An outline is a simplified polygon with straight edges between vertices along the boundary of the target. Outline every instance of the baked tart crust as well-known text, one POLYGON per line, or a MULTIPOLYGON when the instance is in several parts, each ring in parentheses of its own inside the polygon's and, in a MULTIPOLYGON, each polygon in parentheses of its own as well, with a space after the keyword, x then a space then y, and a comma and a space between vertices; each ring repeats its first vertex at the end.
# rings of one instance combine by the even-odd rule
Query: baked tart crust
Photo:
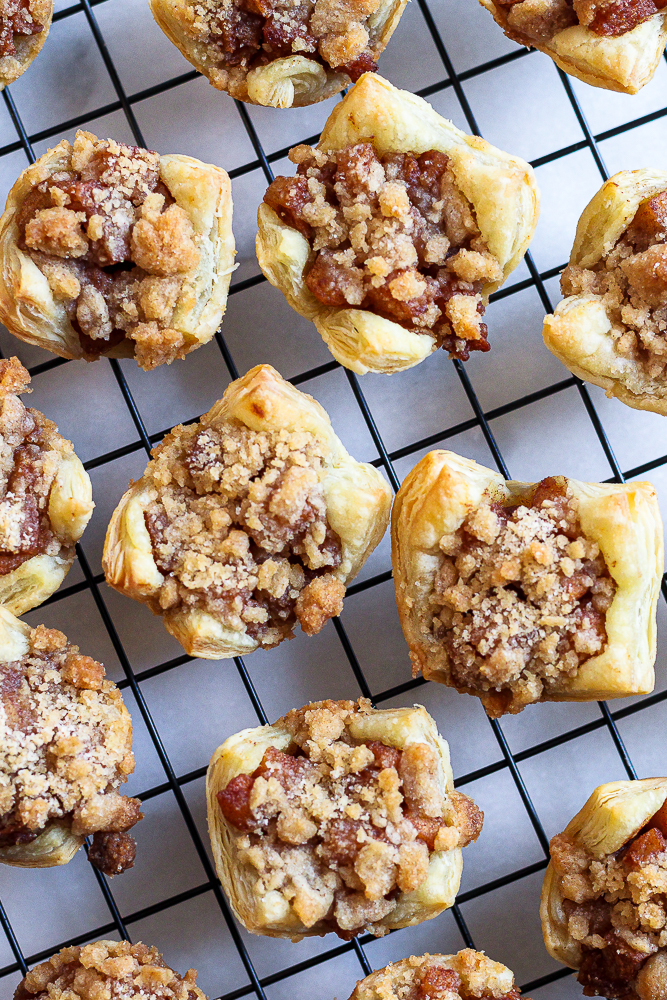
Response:
POLYGON ((430 1000, 443 996, 450 1000, 473 1000, 478 997, 493 998, 497 1000, 518 1000, 520 992, 514 985, 514 977, 510 969, 500 963, 494 961, 481 952, 466 948, 453 955, 434 955, 412 956, 388 965, 359 981, 349 1000, 430 1000))
POLYGON ((49 34, 53 13, 53 0, 22 0, 9 16, 0 11, 5 27, 0 58, 0 90, 17 80, 28 68, 41 50, 49 34), (10 26, 13 30, 7 31, 10 26))

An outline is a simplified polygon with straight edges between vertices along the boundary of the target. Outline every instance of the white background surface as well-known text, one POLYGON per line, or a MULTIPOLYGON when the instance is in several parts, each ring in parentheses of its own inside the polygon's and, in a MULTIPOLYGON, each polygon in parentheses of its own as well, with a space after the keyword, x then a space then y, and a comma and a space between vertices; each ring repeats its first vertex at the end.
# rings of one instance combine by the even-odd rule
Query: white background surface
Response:
MULTIPOLYGON (((555 67, 546 56, 533 52, 476 74, 471 69, 518 51, 474 0, 432 0, 431 11, 485 139, 535 162, 543 213, 531 250, 541 273, 565 264, 579 214, 602 180, 555 67), (571 146, 576 148, 539 166, 540 159, 571 146)), ((112 882, 112 891, 133 939, 157 945, 176 969, 198 968, 202 987, 211 998, 247 987, 248 980, 171 790, 146 801, 135 868, 112 882), (137 921, 135 913, 201 887, 192 897, 137 921)), ((85 462, 135 442, 129 454, 91 469, 96 510, 82 542, 94 573, 99 573, 105 524, 131 477, 140 477, 146 458, 110 365, 72 362, 36 375, 31 403, 55 420, 85 462)), ((184 152, 233 170, 255 161, 255 168, 234 178, 234 223, 239 265, 234 284, 259 272, 254 253, 255 214, 266 183, 234 102, 198 77, 132 103, 147 146, 163 152, 184 152)), ((61 123, 82 121, 95 134, 133 141, 122 111, 99 112, 118 100, 83 11, 55 22, 41 56, 10 90, 37 155, 75 131, 66 124, 54 135, 41 135, 61 123)), ((233 662, 187 662, 140 683, 177 776, 204 768, 219 742, 257 719, 233 662)), ((534 481, 553 473, 600 481, 612 472, 575 386, 492 418, 491 427, 514 478, 534 481)), ((68 866, 48 871, 0 869, 0 897, 25 956, 52 951, 69 938, 90 933, 110 922, 109 910, 82 851, 68 866)), ((534 285, 492 303, 487 313, 492 351, 472 358, 466 369, 485 412, 507 405, 569 377, 544 347, 541 339, 542 304, 534 285)), ((390 453, 474 418, 453 366, 441 351, 407 373, 359 380, 390 453)), ((222 331, 239 371, 269 361, 289 378, 332 360, 312 325, 292 312, 277 291, 263 283, 231 295, 222 331)), ((519 768, 548 837, 561 830, 597 784, 626 776, 608 730, 599 726, 552 749, 520 759, 519 768)), ((319 635, 247 657, 247 667, 269 718, 318 697, 358 697, 360 692, 332 623, 319 635)), ((557 969, 542 945, 538 913, 541 871, 465 901, 460 908, 477 946, 514 969, 518 983, 528 983, 557 969)), ((666 120, 658 115, 666 99, 667 65, 662 62, 652 83, 632 99, 572 83, 609 170, 663 165, 667 148, 666 120), (622 126, 648 118, 630 131, 622 126)), ((500 768, 464 786, 486 813, 482 838, 464 854, 463 894, 545 858, 507 767, 500 768)), ((215 341, 178 363, 144 374, 131 362, 120 363, 150 435, 203 413, 223 392, 230 377, 215 341)), ((189 72, 190 67, 154 24, 145 0, 105 0, 93 8, 126 94, 134 96, 189 72)), ((296 944, 252 937, 241 931, 260 978, 338 948, 333 958, 266 986, 268 1000, 345 1000, 362 972, 356 954, 332 936, 296 944)), ((390 581, 347 598, 342 621, 374 694, 410 680, 410 665, 397 618, 390 581)), ((429 102, 463 129, 468 126, 417 1, 412 0, 381 61, 381 72, 397 85, 413 91, 434 86, 429 102)), ((431 683, 382 705, 424 702, 450 744, 455 777, 504 759, 479 702, 431 683)), ((667 454, 665 418, 628 409, 593 387, 591 396, 624 471, 667 454)), ((136 673, 180 656, 182 650, 147 609, 101 586, 101 592, 136 673)), ((59 627, 119 680, 124 676, 91 594, 85 589, 30 613, 28 621, 59 627)), ((301 384, 327 408, 339 437, 359 460, 379 457, 344 372, 339 368, 301 384)), ((598 706, 538 705, 501 724, 513 753, 601 719, 598 706)), ((450 912, 415 929, 401 931, 364 947, 373 968, 414 953, 455 951, 464 945, 450 912)), ((640 776, 665 774, 666 708, 659 703, 619 721, 619 730, 640 776)), ((248 109, 267 154, 318 133, 333 103, 300 110, 248 109)), ((165 774, 128 689, 124 696, 134 719, 137 768, 126 789, 135 795, 165 782, 165 774)), ((470 427, 445 439, 444 446, 493 466, 482 432, 470 427)), ((0 200, 28 161, 20 149, 0 155, 0 200)), ((205 843, 204 780, 184 781, 184 792, 205 843)), ((0 331, 0 349, 34 366, 51 358, 0 331)), ((566 978, 531 992, 539 1000, 581 996, 577 984, 566 978)), ((661 600, 656 690, 665 688, 665 609, 661 600)), ((362 573, 362 579, 389 570, 387 538, 362 573)), ((0 100, 0 146, 16 142, 16 131, 0 100)), ((0 978, 0 998, 9 998, 21 976, 14 971, 0 978)), ((395 463, 401 479, 425 452, 417 449, 395 463)), ((667 476, 662 466, 648 476, 667 500, 667 476)), ((0 932, 0 970, 15 961, 0 932)), ((524 264, 510 277, 510 286, 530 276, 524 264)), ((64 587, 84 579, 76 563, 64 587)), ((546 283, 554 302, 559 298, 557 278, 546 283)), ((293 169, 282 159, 272 165, 277 173, 293 169)))

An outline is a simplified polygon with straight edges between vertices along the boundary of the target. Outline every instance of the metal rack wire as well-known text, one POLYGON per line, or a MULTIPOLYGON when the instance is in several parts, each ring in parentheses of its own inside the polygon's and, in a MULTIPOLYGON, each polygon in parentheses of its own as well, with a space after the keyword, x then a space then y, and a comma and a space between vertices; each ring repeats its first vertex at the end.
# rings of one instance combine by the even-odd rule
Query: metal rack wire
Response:
MULTIPOLYGON (((60 589, 49 604, 85 590, 90 591, 124 673, 120 688, 130 688, 164 771, 164 781, 139 794, 143 802, 171 790, 207 878, 203 883, 143 909, 121 915, 108 880, 96 872, 97 881, 109 912, 109 921, 37 954, 24 954, 0 900, 0 922, 15 961, 0 969, 0 981, 27 968, 65 946, 115 933, 128 939, 134 923, 204 893, 213 894, 245 969, 247 984, 223 995, 222 1000, 233 1000, 253 993, 261 1000, 266 1000, 265 990, 275 983, 352 950, 357 956, 361 976, 372 971, 365 949, 370 937, 328 948, 310 958, 260 977, 226 902, 184 794, 184 786, 204 776, 204 767, 177 776, 140 685, 147 679, 175 669, 191 659, 184 654, 140 672, 135 671, 124 648, 100 589, 104 576, 94 574, 80 545, 77 556, 85 579, 60 589)), ((456 373, 475 416, 392 452, 387 450, 357 376, 346 370, 345 375, 378 454, 373 464, 383 469, 395 491, 399 486, 395 462, 474 428, 480 429, 502 475, 511 477, 493 431, 493 421, 511 412, 576 386, 610 468, 610 481, 621 482, 667 463, 667 455, 623 472, 586 386, 572 376, 485 413, 462 363, 454 361, 456 373)), ((599 729, 607 729, 629 778, 636 778, 636 771, 617 726, 617 722, 667 698, 666 690, 614 711, 600 702, 598 718, 513 754, 500 722, 489 721, 501 758, 458 778, 458 787, 507 769, 512 778, 544 855, 540 860, 460 894, 453 911, 462 940, 469 947, 475 943, 459 906, 545 869, 548 856, 548 839, 521 773, 522 762, 599 729)), ((60 122, 29 136, 8 87, 2 96, 16 131, 16 139, 0 148, 0 158, 20 150, 33 162, 33 145, 121 109, 138 145, 146 145, 133 110, 133 105, 197 78, 195 70, 127 96, 95 16, 95 7, 114 0, 81 0, 55 14, 55 21, 83 12, 116 94, 116 100, 69 121, 60 122)), ((452 88, 472 133, 480 132, 462 83, 530 54, 520 48, 457 75, 427 0, 417 1, 442 64, 443 78, 418 92, 425 97, 452 88)), ((532 161, 539 167, 581 150, 590 151, 602 179, 609 176, 598 143, 667 115, 667 106, 595 136, 567 76, 560 71, 561 82, 581 129, 581 140, 532 161)), ((134 441, 87 461, 89 470, 152 447, 169 428, 149 435, 119 362, 111 360, 110 365, 137 432, 134 441)), ((372 691, 341 619, 333 619, 337 636, 362 694, 378 704, 416 689, 426 682, 418 678, 385 690, 372 691)), ((245 106, 237 102, 237 110, 257 158, 229 172, 232 179, 261 167, 268 183, 273 179, 272 164, 286 155, 289 146, 267 155, 245 106)), ((540 273, 529 253, 526 262, 531 276, 496 293, 495 301, 534 286, 546 311, 553 311, 545 283, 559 273, 561 266, 540 273)), ((259 723, 269 721, 244 661, 239 656, 234 662, 259 723)), ((217 344, 231 379, 240 375, 222 332, 216 334, 217 344)), ((334 360, 300 374, 291 381, 300 385, 339 367, 334 360)), ((348 588, 349 596, 388 582, 392 574, 384 572, 348 588)), ((521 986, 532 992, 571 973, 563 968, 521 986)), ((69 362, 56 358, 31 368, 33 377, 69 362)), ((234 283, 229 294, 233 295, 265 280, 259 276, 234 283)), ((663 579, 663 595, 667 600, 667 585, 663 579)))

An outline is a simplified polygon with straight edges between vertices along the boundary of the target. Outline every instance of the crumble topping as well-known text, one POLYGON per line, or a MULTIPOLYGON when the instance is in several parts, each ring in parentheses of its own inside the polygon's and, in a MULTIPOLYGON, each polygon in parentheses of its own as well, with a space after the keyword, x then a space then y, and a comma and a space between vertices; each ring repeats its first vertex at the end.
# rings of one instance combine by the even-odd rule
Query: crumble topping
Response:
POLYGON ((662 192, 641 204, 628 228, 610 252, 591 268, 569 265, 562 274, 561 287, 564 295, 593 294, 601 297, 611 324, 611 334, 616 352, 624 358, 632 359, 651 380, 664 378, 667 361, 667 192, 662 192))
POLYGON ((528 45, 535 43, 547 43, 558 33, 568 28, 580 24, 600 36, 614 37, 623 35, 667 7, 667 0, 492 0, 507 29, 507 34, 515 40, 528 45))
POLYGON ((74 836, 95 834, 94 849, 106 856, 98 834, 113 832, 131 841, 126 831, 141 818, 139 800, 120 795, 116 790, 134 770, 134 758, 131 749, 131 722, 122 712, 122 697, 115 684, 105 679, 104 667, 72 645, 60 631, 40 626, 31 633, 29 652, 19 661, 0 663, 0 847, 30 843, 53 821, 68 819, 74 836))
POLYGON ((196 984, 197 972, 192 968, 182 977, 167 966, 157 949, 140 943, 133 945, 126 941, 99 941, 81 947, 75 946, 63 949, 47 961, 33 967, 19 985, 14 995, 14 1000, 113 1000, 132 1000, 207 1000, 196 984))
POLYGON ((73 546, 57 537, 52 529, 48 513, 49 497, 63 452, 72 453, 72 445, 58 434, 57 427, 38 410, 25 407, 18 394, 29 391, 30 376, 16 357, 9 360, 0 360, 0 576, 6 575, 34 556, 44 554, 70 560, 73 556, 73 546))
POLYGON ((411 154, 386 154, 379 158, 370 142, 363 142, 329 154, 303 144, 290 150, 290 159, 298 165, 296 177, 277 177, 263 198, 285 223, 298 230, 310 243, 313 252, 305 283, 314 296, 326 306, 366 308, 415 332, 429 335, 453 356, 467 361, 471 350, 489 350, 481 292, 485 283, 502 280, 503 271, 482 240, 472 207, 458 187, 448 156, 433 149, 418 156, 411 154))
POLYGON ((37 0, 0 0, 0 58, 17 55, 16 41, 41 33, 45 23, 43 5, 37 0))
POLYGON ((453 534, 441 537, 442 561, 430 600, 433 608, 432 639, 446 647, 454 686, 479 693, 489 715, 519 712, 565 678, 574 676, 583 662, 603 651, 607 642, 605 618, 617 590, 597 544, 583 536, 576 503, 565 477, 550 477, 537 485, 529 502, 507 507, 491 499, 484 501, 453 534))
POLYGON ((476 1000, 480 998, 493 998, 497 1000, 519 1000, 520 992, 513 984, 513 976, 509 969, 472 949, 465 949, 452 956, 414 956, 386 967, 358 984, 350 1000, 447 1000, 476 1000))
POLYGON ((17 216, 20 248, 28 253, 45 276, 56 300, 62 303, 78 335, 85 360, 92 361, 127 338, 133 341, 136 360, 145 371, 184 356, 187 351, 184 336, 169 325, 186 275, 197 268, 200 258, 190 217, 176 203, 159 176, 160 154, 79 131, 70 152, 68 167, 36 185, 27 196, 17 216))
POLYGON ((617 852, 597 859, 565 833, 555 836, 550 843, 551 859, 558 876, 570 935, 581 946, 582 960, 578 976, 587 996, 652 1000, 667 996, 667 808, 664 804, 642 830, 617 852))
POLYGON ((208 55, 216 61, 218 69, 213 71, 214 81, 235 91, 249 71, 285 56, 299 55, 311 59, 325 67, 347 74, 354 83, 364 72, 373 72, 378 68, 373 58, 374 42, 370 37, 374 32, 373 18, 381 8, 383 0, 191 0, 179 15, 183 28, 197 42, 208 46, 208 55))
POLYGON ((227 628, 246 633, 267 649, 292 636, 296 621, 309 636, 320 631, 328 619, 341 613, 345 586, 334 574, 341 561, 341 541, 327 522, 326 500, 320 480, 325 446, 308 431, 257 432, 232 419, 209 426, 203 422, 174 428, 156 449, 144 475, 154 489, 154 498, 144 514, 156 564, 165 577, 158 600, 157 613, 200 607, 218 617, 227 628))
POLYGON ((256 869, 258 890, 263 894, 279 890, 307 928, 321 922, 346 940, 365 930, 379 937, 387 931, 380 922, 398 906, 398 894, 417 890, 427 879, 431 852, 463 847, 478 837, 484 816, 468 797, 457 792, 443 792, 444 783, 436 750, 426 743, 410 744, 402 751, 378 741, 361 742, 352 737, 348 728, 355 714, 373 714, 371 704, 362 698, 358 703, 323 701, 289 712, 283 721, 293 740, 286 753, 270 747, 253 774, 238 774, 217 796, 222 815, 239 831, 236 842, 239 861, 256 869))

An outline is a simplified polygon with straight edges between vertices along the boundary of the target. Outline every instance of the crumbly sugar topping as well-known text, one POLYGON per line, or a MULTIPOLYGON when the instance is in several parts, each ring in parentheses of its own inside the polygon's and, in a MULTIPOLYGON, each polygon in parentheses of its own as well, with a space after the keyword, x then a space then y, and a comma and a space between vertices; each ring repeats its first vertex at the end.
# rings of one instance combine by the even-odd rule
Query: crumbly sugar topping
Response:
POLYGON ((442 561, 430 599, 433 610, 432 638, 447 649, 453 685, 479 693, 490 715, 518 712, 567 678, 574 676, 583 662, 603 651, 607 641, 605 618, 617 590, 597 544, 584 536, 579 519, 577 503, 565 479, 556 476, 538 483, 530 502, 508 508, 490 498, 479 505, 456 532, 441 538, 442 561))
POLYGON ((292 635, 296 621, 309 636, 319 632, 329 618, 340 614, 345 586, 334 574, 341 560, 341 541, 328 524, 326 502, 321 482, 325 447, 312 433, 300 431, 255 432, 237 421, 229 420, 210 426, 204 423, 176 427, 155 450, 145 475, 154 490, 154 497, 145 514, 156 564, 164 576, 157 610, 170 612, 199 607, 218 617, 226 627, 248 634, 267 649, 292 635))
POLYGON ((205 994, 196 986, 197 972, 192 968, 182 977, 167 966, 157 949, 140 943, 132 945, 126 941, 99 941, 82 947, 76 946, 63 949, 47 961, 32 968, 17 988, 13 1000, 109 1000, 206 1000, 205 994))
POLYGON ((647 377, 655 381, 664 379, 667 366, 667 192, 662 192, 640 205, 629 227, 608 255, 590 269, 570 264, 562 274, 561 285, 564 295, 591 294, 600 296, 610 319, 615 351, 622 357, 633 360, 647 377))
POLYGON ((212 71, 214 80, 235 90, 250 70, 267 64, 278 58, 294 55, 302 56, 349 75, 354 83, 362 73, 378 69, 372 56, 376 41, 372 20, 381 8, 382 0, 191 0, 179 14, 183 27, 194 40, 207 46, 208 59, 218 68, 212 71))
POLYGON ((582 961, 578 978, 587 995, 653 1000, 667 994, 667 809, 663 806, 641 831, 617 852, 597 859, 567 834, 557 835, 550 843, 551 860, 557 874, 570 936, 582 947, 582 961))
POLYGON ((255 773, 235 776, 217 796, 221 812, 238 832, 235 844, 239 862, 256 872, 256 890, 263 894, 279 890, 306 928, 322 922, 346 940, 365 930, 379 936, 387 932, 380 922, 397 907, 399 893, 412 892, 427 879, 431 852, 461 847, 478 837, 483 816, 468 797, 446 789, 436 749, 425 743, 410 744, 401 751, 378 741, 361 742, 351 736, 349 727, 354 715, 373 713, 370 703, 362 699, 358 703, 325 701, 291 711, 282 721, 293 739, 286 753, 269 747, 255 773))
POLYGON ((482 239, 472 206, 458 187, 449 157, 433 149, 420 155, 396 154, 378 155, 369 141, 330 154, 303 144, 291 150, 290 159, 299 165, 296 177, 277 177, 263 198, 285 223, 299 230, 311 243, 312 255, 305 283, 314 296, 326 306, 365 308, 418 333, 428 334, 453 355, 466 361, 471 350, 489 350, 481 292, 486 283, 502 280, 503 270, 482 239))
POLYGON ((543 44, 548 42, 558 33, 572 26, 581 25, 599 36, 615 37, 625 34, 667 6, 667 0, 493 0, 495 7, 506 22, 508 36, 526 44, 543 44))
POLYGON ((114 684, 106 679, 103 665, 84 655, 59 631, 40 626, 31 633, 29 652, 19 661, 0 663, 0 846, 30 842, 52 821, 69 817, 74 835, 86 835, 102 831, 124 832, 139 819, 139 801, 121 796, 116 790, 134 770, 134 758, 131 749, 131 723, 122 710, 122 696, 114 684))
POLYGON ((483 953, 470 949, 465 949, 453 956, 412 956, 404 961, 389 965, 358 984, 351 1000, 431 1000, 475 1000, 482 997, 497 1000, 519 1000, 520 992, 514 987, 512 973, 504 966, 487 958, 483 953))
POLYGON ((17 55, 17 43, 34 35, 40 34, 43 30, 46 19, 43 4, 40 0, 0 0, 0 58, 17 55))
POLYGON ((48 513, 49 496, 62 454, 72 451, 72 445, 57 433, 57 427, 37 410, 25 407, 18 394, 28 391, 30 376, 17 358, 0 361, 0 575, 5 575, 35 555, 44 554, 68 558, 72 555, 71 547, 53 533, 48 513))
POLYGON ((45 276, 56 301, 61 303, 78 335, 85 358, 93 360, 128 337, 133 342, 136 359, 147 370, 187 354, 184 336, 169 325, 186 276, 197 268, 201 256, 189 215, 177 205, 160 176, 159 154, 79 131, 70 150, 67 168, 38 183, 27 196, 18 215, 19 246, 29 254, 45 276))

